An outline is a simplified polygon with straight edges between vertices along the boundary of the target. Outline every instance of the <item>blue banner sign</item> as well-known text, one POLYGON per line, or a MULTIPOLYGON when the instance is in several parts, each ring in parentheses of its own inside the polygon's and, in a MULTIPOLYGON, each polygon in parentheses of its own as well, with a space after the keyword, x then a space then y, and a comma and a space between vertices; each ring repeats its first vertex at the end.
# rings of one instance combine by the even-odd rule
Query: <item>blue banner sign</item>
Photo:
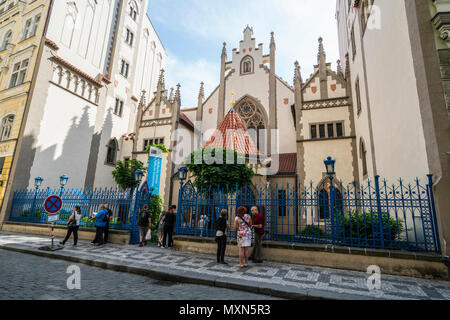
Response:
POLYGON ((160 192, 160 181, 162 162, 162 152, 160 149, 152 147, 150 151, 148 171, 148 179, 147 183, 153 195, 158 195, 160 192))

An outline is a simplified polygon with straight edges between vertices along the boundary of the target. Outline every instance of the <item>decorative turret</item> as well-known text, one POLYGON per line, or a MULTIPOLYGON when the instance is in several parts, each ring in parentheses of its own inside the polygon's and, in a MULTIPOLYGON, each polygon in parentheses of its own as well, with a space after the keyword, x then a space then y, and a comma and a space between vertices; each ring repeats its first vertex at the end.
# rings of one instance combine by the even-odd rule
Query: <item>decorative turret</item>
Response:
POLYGON ((301 90, 302 86, 302 79, 300 67, 298 60, 297 62, 296 60, 295 65, 294 82, 294 86, 297 91, 297 89, 301 90))
POLYGON ((226 69, 225 67, 227 58, 226 47, 226 42, 224 42, 221 57, 221 61, 220 80, 220 84, 218 102, 218 109, 217 124, 218 124, 223 120, 225 111, 225 75, 226 69))
POLYGON ((326 80, 326 55, 323 44, 323 38, 321 37, 318 39, 319 43, 318 60, 320 79, 321 81, 326 80))
POLYGON ((337 74, 342 77, 343 77, 342 67, 341 65, 341 61, 339 60, 337 60, 337 74))
POLYGON ((173 103, 174 99, 174 89, 173 86, 170 90, 169 101, 171 103, 173 103))
POLYGON ((178 82, 176 91, 175 95, 175 97, 174 101, 178 102, 178 105, 181 106, 181 97, 180 88, 181 86, 178 82))

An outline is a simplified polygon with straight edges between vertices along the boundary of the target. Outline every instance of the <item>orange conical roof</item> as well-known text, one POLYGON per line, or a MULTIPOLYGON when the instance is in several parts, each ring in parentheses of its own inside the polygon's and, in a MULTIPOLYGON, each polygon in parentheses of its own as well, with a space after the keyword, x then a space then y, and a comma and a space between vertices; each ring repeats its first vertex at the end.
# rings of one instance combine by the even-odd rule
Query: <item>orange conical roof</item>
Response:
POLYGON ((235 150, 239 154, 257 156, 261 155, 238 114, 232 110, 231 110, 219 125, 212 136, 205 145, 204 148, 211 147, 235 150))

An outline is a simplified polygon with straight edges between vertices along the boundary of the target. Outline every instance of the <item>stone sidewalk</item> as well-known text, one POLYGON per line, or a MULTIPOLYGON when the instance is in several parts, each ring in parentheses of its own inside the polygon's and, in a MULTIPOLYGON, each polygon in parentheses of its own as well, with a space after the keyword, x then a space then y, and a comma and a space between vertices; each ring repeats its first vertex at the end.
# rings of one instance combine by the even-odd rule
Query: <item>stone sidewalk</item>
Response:
POLYGON ((137 246, 123 246, 111 244, 100 247, 96 247, 85 241, 80 241, 78 247, 73 247, 70 243, 62 250, 54 252, 39 251, 38 248, 49 244, 49 239, 44 237, 0 232, 0 249, 9 250, 85 264, 112 270, 133 273, 148 276, 155 279, 206 285, 234 289, 289 299, 316 299, 369 300, 373 299, 390 300, 450 300, 450 282, 426 280, 397 276, 381 275, 381 290, 369 290, 367 283, 369 275, 361 272, 338 270, 268 262, 261 265, 250 264, 248 268, 241 269, 233 266, 239 262, 235 259, 228 258, 229 266, 216 264, 214 256, 207 255, 177 252, 152 246, 141 248, 137 246))

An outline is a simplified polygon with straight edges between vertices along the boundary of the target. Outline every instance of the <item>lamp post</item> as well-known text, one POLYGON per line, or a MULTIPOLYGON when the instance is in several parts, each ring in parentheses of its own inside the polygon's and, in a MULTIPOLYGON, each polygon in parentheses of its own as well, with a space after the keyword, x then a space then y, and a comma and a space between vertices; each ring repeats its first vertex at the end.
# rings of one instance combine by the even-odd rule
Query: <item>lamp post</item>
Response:
POLYGON ((327 175, 330 181, 329 195, 330 199, 330 210, 331 208, 330 216, 332 235, 332 240, 333 246, 335 243, 336 232, 335 227, 335 205, 334 203, 335 201, 333 181, 335 173, 335 159, 334 161, 330 155, 324 162, 326 170, 327 175))
POLYGON ((35 178, 35 192, 32 207, 30 211, 30 222, 34 216, 35 204, 36 201, 39 188, 42 184, 43 182, 43 178, 39 176, 40 177, 35 178))
POLYGON ((61 195, 62 195, 64 188, 67 183, 69 179, 69 177, 65 174, 64 174, 60 176, 60 181, 61 189, 61 193, 60 191, 61 195))

